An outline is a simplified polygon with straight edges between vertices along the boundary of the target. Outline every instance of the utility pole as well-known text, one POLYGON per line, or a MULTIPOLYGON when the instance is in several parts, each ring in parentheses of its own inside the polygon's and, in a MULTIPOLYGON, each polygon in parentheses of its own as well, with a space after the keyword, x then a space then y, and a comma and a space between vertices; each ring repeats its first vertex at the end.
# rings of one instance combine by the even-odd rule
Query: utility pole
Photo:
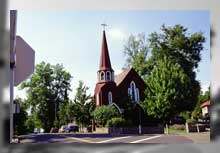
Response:
POLYGON ((15 55, 16 37, 16 27, 17 11, 15 10, 11 10, 10 13, 10 143, 12 143, 14 132, 13 122, 14 104, 14 88, 15 70, 15 65, 16 59, 15 55))

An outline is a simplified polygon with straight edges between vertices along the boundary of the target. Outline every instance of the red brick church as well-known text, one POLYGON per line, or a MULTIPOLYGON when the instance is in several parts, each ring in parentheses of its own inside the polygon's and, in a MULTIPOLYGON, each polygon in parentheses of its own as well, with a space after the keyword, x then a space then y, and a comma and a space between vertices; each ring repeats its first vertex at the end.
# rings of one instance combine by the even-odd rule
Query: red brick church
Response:
POLYGON ((135 103, 139 104, 143 99, 146 86, 145 82, 142 79, 138 74, 133 68, 131 68, 124 70, 121 74, 117 75, 114 74, 114 71, 111 65, 111 63, 108 48, 106 37, 105 30, 103 30, 101 53, 99 69, 97 72, 98 81, 96 84, 94 96, 95 102, 97 107, 98 106, 112 104, 116 104, 116 105, 121 101, 124 96, 130 97, 133 103, 135 103))

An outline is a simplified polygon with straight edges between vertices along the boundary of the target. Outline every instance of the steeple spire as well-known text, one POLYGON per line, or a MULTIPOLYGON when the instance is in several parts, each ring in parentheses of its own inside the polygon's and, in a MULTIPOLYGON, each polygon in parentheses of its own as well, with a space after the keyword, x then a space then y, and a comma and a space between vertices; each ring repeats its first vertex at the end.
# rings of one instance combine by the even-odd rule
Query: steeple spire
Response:
POLYGON ((102 42, 101 55, 100 60, 100 64, 99 71, 106 70, 114 71, 112 70, 114 69, 112 69, 109 55, 107 41, 106 39, 105 28, 107 25, 105 24, 101 24, 103 27, 103 31, 102 42))

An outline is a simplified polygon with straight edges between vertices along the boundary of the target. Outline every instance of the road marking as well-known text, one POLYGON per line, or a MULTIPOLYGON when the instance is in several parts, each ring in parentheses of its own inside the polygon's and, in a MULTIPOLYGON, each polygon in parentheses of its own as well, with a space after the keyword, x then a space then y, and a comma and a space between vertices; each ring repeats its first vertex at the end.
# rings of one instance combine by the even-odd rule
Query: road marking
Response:
POLYGON ((124 137, 121 137, 110 139, 105 140, 97 142, 94 143, 104 143, 112 141, 121 139, 130 138, 132 136, 128 136, 124 137))
POLYGON ((64 137, 68 138, 79 141, 89 143, 95 143, 93 141, 85 139, 73 137, 71 137, 63 135, 64 137))
POLYGON ((132 143, 136 143, 143 142, 144 141, 153 139, 161 137, 163 135, 158 135, 156 136, 151 137, 143 139, 142 139, 135 141, 129 142, 132 143))

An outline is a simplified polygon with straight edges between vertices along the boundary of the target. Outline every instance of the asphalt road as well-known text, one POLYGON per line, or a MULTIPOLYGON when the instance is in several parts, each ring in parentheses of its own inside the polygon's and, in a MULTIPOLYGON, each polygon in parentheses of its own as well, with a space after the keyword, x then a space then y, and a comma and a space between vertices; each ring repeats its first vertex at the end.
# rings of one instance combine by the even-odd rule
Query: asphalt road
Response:
POLYGON ((113 136, 106 134, 32 134, 34 135, 29 135, 21 136, 21 137, 20 143, 134 143, 173 143, 177 144, 188 143, 195 143, 193 140, 186 136, 178 135, 155 134, 141 135, 129 135, 117 136, 113 136))

